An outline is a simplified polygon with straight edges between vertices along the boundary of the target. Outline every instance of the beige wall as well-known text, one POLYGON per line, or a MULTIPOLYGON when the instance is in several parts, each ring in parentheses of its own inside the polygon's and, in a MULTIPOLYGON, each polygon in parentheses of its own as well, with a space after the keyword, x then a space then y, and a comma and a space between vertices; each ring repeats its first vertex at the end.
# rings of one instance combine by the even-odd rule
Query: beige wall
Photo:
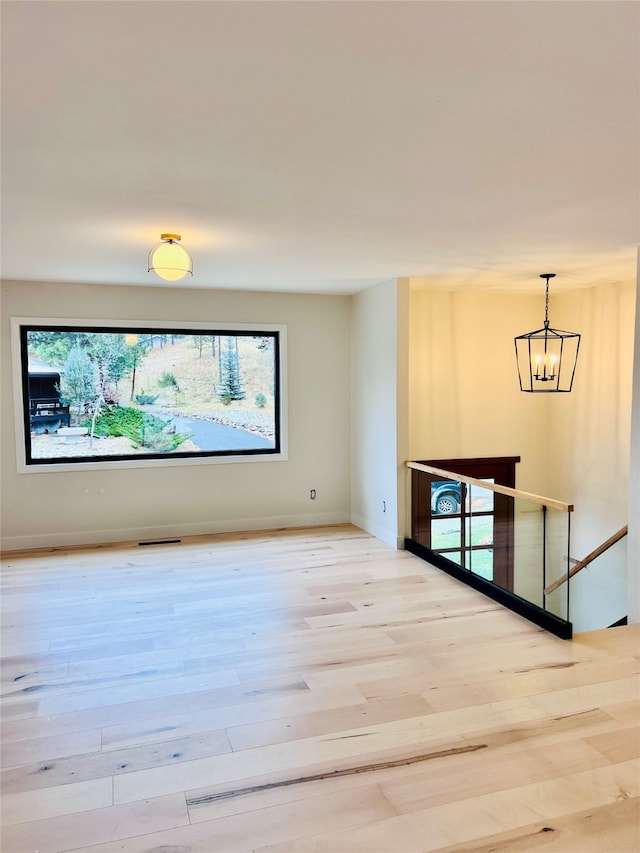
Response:
POLYGON ((519 390, 514 352, 514 336, 533 329, 540 320, 541 298, 482 292, 453 292, 412 290, 410 325, 410 419, 410 454, 412 459, 520 455, 523 459, 517 467, 517 486, 526 491, 544 494, 548 437, 545 425, 548 395, 523 394, 519 390))
POLYGON ((6 548, 72 544, 348 521, 350 509, 349 444, 350 420, 349 332, 350 304, 349 297, 257 293, 187 289, 10 282, 2 282, 2 545, 6 548), (288 460, 280 461, 137 468, 118 470, 55 472, 18 474, 16 469, 13 401, 13 381, 9 329, 11 316, 136 320, 274 323, 287 325, 288 351, 288 460), (309 501, 309 489, 317 490, 317 501, 309 501))
POLYGON ((579 331, 582 336, 577 370, 572 393, 559 396, 550 418, 552 433, 559 438, 549 446, 548 489, 550 495, 575 504, 572 540, 576 557, 582 558, 628 521, 628 501, 635 303, 635 281, 570 291, 554 297, 551 316, 554 326, 579 331))
POLYGON ((407 453, 407 378, 408 346, 407 326, 408 314, 408 280, 390 280, 352 296, 351 351, 352 393, 351 481, 352 485, 351 510, 353 522, 394 547, 401 544, 404 533, 405 503, 405 473, 403 464, 407 453))
MULTIPOLYGON (((632 517, 629 504, 631 419, 636 286, 634 281, 572 291, 558 296, 553 302, 553 320, 558 327, 579 330, 582 335, 578 367, 573 391, 556 409, 552 423, 553 432, 564 437, 564 441, 554 445, 549 470, 549 492, 575 504, 576 509, 572 519, 572 557, 581 559, 626 524, 639 525, 638 516, 632 517)), ((571 584, 571 611, 576 630, 588 630, 612 623, 627 614, 627 541, 623 540, 612 552, 580 573, 571 584)))

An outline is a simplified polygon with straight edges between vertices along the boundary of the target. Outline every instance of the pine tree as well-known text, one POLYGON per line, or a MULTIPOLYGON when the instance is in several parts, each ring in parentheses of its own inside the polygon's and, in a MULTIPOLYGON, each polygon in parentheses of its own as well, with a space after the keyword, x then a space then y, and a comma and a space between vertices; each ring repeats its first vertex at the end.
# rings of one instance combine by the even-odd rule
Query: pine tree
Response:
POLYGON ((246 394, 241 385, 240 377, 239 360, 237 348, 237 340, 229 335, 225 340, 225 344, 224 348, 220 347, 221 357, 221 373, 217 396, 224 401, 240 400, 245 398, 246 394))

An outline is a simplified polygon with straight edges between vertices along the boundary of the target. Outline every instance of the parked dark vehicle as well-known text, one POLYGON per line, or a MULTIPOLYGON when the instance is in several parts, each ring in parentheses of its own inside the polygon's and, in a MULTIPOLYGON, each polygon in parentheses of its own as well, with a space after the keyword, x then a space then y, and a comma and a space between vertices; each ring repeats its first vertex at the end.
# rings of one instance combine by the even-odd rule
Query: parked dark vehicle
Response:
POLYGON ((436 481, 431 483, 431 510, 434 515, 447 515, 456 514, 460 511, 461 499, 461 483, 453 481, 436 481))
POLYGON ((61 426, 70 427, 70 415, 69 406, 64 405, 61 400, 59 391, 60 375, 59 371, 35 359, 30 358, 28 370, 29 414, 31 431, 37 434, 50 433, 56 433, 61 426))

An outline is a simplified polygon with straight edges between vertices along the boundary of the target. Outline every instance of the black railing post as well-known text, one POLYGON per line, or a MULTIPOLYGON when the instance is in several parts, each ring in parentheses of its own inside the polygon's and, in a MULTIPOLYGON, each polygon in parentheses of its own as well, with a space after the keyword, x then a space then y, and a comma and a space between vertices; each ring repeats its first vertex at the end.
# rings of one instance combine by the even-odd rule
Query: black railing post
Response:
POLYGON ((571 525, 571 513, 568 514, 567 539, 567 581, 566 585, 567 589, 566 598, 566 616, 567 622, 570 618, 570 568, 571 570, 570 558, 571 546, 570 548, 571 525))
POLYGON ((547 505, 542 505, 543 529, 542 566, 542 579, 543 601, 543 609, 546 610, 546 596, 545 592, 546 586, 546 571, 547 539, 547 505))

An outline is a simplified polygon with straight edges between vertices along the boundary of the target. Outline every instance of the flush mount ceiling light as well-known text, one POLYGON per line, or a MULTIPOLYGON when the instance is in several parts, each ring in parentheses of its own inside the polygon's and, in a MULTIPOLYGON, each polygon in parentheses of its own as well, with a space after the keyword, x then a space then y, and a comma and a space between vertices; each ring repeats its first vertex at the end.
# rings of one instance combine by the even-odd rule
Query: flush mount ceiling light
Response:
POLYGON ((543 328, 515 337, 515 344, 517 364, 521 392, 571 392, 577 361, 581 334, 550 328, 548 316, 549 296, 549 280, 555 276, 554 272, 539 276, 546 280, 545 301, 545 319, 543 328))
POLYGON ((193 275, 193 263, 190 253, 184 246, 180 244, 181 236, 176 234, 161 234, 161 241, 154 246, 149 253, 148 260, 148 272, 155 272, 160 278, 170 281, 175 281, 181 279, 187 274, 193 275))

